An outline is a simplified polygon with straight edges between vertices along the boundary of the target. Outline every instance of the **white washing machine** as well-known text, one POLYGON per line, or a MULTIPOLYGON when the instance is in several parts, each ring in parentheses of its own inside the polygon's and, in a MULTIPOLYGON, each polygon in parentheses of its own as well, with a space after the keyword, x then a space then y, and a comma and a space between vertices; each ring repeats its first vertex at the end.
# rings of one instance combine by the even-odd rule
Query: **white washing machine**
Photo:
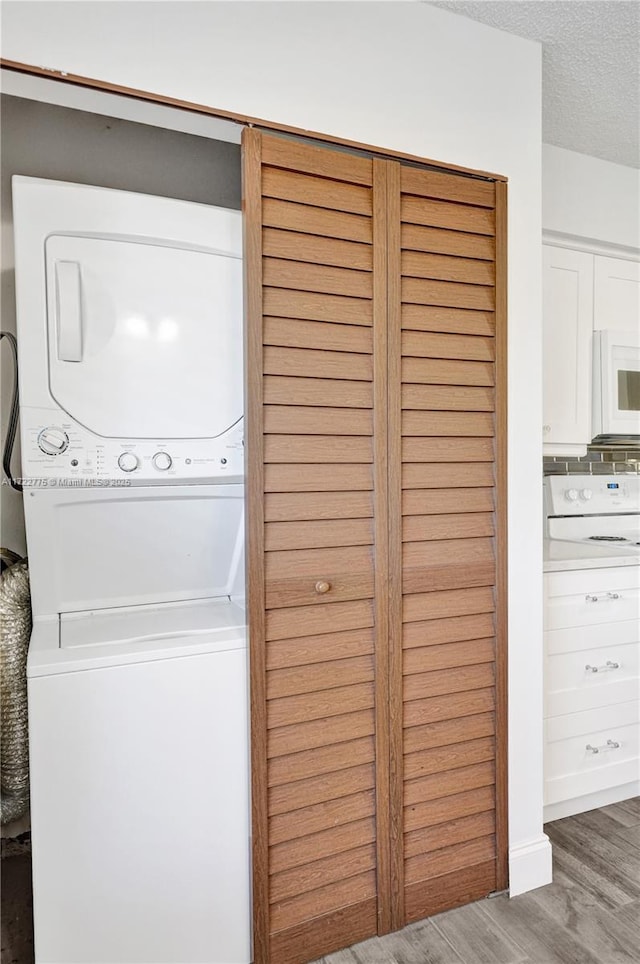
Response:
POLYGON ((246 964, 251 960, 247 652, 244 595, 241 220, 239 212, 104 189, 18 177, 13 179, 24 496, 34 623, 28 662, 35 943, 37 964, 246 964))

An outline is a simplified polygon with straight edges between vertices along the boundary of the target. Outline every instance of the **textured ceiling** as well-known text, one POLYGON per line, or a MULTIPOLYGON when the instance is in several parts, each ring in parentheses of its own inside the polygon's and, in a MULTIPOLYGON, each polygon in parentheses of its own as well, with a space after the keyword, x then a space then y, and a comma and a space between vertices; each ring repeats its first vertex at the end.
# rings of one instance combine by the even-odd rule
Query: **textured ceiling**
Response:
POLYGON ((433 4, 513 34, 541 42, 543 53, 543 83, 542 116, 543 140, 547 143, 629 166, 640 167, 640 2, 636 0, 433 0, 433 4))

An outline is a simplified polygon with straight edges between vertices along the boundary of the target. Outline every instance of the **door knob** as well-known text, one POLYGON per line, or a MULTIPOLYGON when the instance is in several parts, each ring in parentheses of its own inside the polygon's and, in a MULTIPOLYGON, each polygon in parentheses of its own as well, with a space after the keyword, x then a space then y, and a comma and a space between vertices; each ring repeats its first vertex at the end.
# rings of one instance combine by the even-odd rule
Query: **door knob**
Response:
POLYGON ((315 583, 315 590, 318 594, 322 594, 327 593, 331 588, 331 584, 327 581, 321 580, 315 583))

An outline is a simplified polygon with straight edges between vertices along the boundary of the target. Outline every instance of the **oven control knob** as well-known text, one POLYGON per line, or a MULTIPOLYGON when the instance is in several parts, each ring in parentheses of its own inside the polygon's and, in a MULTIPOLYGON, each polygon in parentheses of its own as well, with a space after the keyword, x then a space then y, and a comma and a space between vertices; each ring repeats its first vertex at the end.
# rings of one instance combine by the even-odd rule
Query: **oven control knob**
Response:
POLYGON ((588 501, 591 499, 593 494, 592 490, 588 488, 585 488, 580 491, 580 498, 584 501, 588 501))
POLYGON ((55 427, 46 427, 40 432, 37 439, 38 445, 42 452, 48 455, 58 455, 63 453, 67 448, 69 444, 69 438, 67 434, 63 429, 55 427))
POLYGON ((159 452, 154 455, 152 460, 155 468, 161 471, 165 471, 171 468, 172 464, 172 457, 166 452, 159 452))
POLYGON ((565 491, 565 497, 568 502, 573 503, 577 502, 579 495, 578 490, 574 488, 571 488, 565 491))
POLYGON ((118 459, 118 464, 121 470, 127 472, 135 471, 139 465, 138 457, 132 452, 127 451, 121 454, 118 459))

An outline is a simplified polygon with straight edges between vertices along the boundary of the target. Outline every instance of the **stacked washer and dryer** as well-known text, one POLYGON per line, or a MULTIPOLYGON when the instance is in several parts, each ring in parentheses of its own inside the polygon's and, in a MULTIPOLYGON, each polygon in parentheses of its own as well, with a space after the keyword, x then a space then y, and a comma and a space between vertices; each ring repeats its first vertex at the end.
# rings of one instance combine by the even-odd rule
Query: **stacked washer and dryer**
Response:
POLYGON ((244 964, 251 960, 247 686, 247 639, 244 608, 242 274, 240 213, 193 203, 18 176, 13 179, 24 498, 34 625, 28 662, 35 942, 37 964, 244 964))

